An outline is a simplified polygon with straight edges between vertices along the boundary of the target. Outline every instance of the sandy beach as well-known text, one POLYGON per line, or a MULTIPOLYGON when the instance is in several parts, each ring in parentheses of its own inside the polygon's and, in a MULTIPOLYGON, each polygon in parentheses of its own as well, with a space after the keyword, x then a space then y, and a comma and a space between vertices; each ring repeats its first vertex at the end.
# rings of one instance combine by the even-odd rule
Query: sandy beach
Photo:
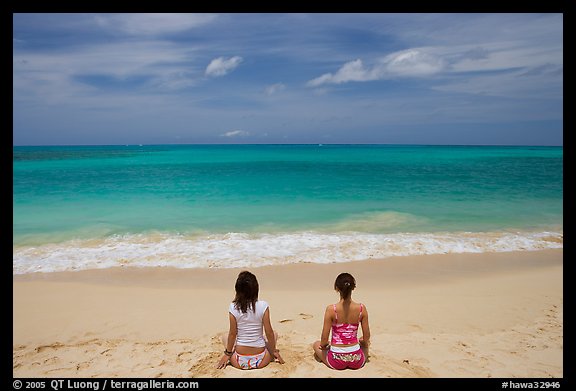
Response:
POLYGON ((234 295, 234 282, 240 269, 114 268, 88 271, 15 275, 13 279, 13 377, 20 377, 411 377, 563 377, 563 250, 535 251, 471 254, 426 255, 334 264, 298 264, 248 269, 257 275, 260 285, 260 298, 269 302, 273 327, 280 335, 278 345, 286 364, 273 363, 261 370, 241 371, 229 366, 222 371, 214 367, 223 350, 219 337, 228 327, 227 308, 234 295), (345 271, 355 275, 357 286, 352 298, 365 304, 369 311, 372 342, 369 362, 360 370, 333 371, 315 360, 310 346, 320 335, 325 306, 338 300, 333 284, 335 277, 345 271))

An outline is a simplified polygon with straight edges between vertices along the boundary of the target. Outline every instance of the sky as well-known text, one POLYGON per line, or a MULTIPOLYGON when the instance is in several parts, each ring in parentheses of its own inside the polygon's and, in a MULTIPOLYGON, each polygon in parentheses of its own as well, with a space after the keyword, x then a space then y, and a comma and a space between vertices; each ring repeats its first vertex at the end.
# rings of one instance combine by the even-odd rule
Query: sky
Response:
POLYGON ((474 145, 563 145, 563 15, 554 13, 432 14, 280 14, 82 14, 13 14, 13 145, 208 144, 347 143, 474 145))

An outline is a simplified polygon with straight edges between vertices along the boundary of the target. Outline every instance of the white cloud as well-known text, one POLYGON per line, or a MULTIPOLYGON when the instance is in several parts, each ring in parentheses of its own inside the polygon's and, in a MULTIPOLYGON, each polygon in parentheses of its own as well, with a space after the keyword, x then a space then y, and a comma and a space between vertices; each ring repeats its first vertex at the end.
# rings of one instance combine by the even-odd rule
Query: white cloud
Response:
POLYGON ((439 57, 423 51, 419 49, 410 49, 393 53, 381 59, 371 67, 365 67, 362 60, 358 59, 345 63, 335 74, 327 73, 309 81, 307 85, 311 87, 316 87, 326 84, 339 84, 354 81, 369 81, 395 77, 412 77, 427 76, 435 74, 444 70, 445 66, 445 62, 439 57))
POLYGON ((445 64, 441 57, 427 53, 421 50, 415 49, 410 49, 403 51, 394 53, 387 56, 381 60, 384 66, 387 74, 402 76, 423 76, 432 75, 440 72, 445 69, 445 64))
POLYGON ((250 134, 249 132, 241 130, 233 130, 235 131, 230 131, 220 135, 222 137, 242 137, 249 136, 250 134))
POLYGON ((95 16, 96 23, 104 28, 119 31, 131 35, 141 35, 148 36, 175 33, 188 30, 208 23, 215 19, 217 15, 211 14, 196 14, 174 13, 139 13, 135 14, 125 14, 99 15, 95 16))
POLYGON ((235 56, 228 59, 221 57, 212 60, 205 70, 205 74, 208 76, 218 77, 219 76, 223 76, 235 69, 243 61, 242 57, 235 56))
POLYGON ((306 86, 317 87, 326 84, 338 84, 353 81, 363 81, 374 80, 376 79, 370 76, 370 71, 364 67, 362 62, 359 58, 355 60, 345 63, 335 74, 329 73, 324 74, 308 82, 306 86))
POLYGON ((287 87, 282 83, 276 83, 266 87, 265 90, 266 95, 272 95, 284 90, 287 87))

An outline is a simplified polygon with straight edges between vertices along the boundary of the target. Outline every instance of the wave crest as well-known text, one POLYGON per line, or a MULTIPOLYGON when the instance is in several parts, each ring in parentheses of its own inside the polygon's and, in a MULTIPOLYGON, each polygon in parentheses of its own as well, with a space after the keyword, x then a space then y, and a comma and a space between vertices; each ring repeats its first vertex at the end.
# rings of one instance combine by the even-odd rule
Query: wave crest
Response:
POLYGON ((13 273, 17 274, 95 269, 122 266, 145 267, 210 268, 254 267, 295 263, 332 263, 384 258, 396 256, 454 253, 470 253, 520 251, 530 251, 563 247, 563 232, 533 232, 425 233, 371 234, 357 232, 340 234, 308 232, 277 234, 258 234, 236 233, 205 235, 190 235, 155 233, 149 234, 116 235, 104 239, 72 240, 61 243, 36 246, 13 246, 13 273))

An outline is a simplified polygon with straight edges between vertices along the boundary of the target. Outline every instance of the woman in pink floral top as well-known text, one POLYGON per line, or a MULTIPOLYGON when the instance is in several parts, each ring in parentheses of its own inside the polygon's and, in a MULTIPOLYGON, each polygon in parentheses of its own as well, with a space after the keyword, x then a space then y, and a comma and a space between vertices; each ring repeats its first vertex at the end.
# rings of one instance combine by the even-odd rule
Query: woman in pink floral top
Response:
POLYGON ((335 304, 328 305, 325 314, 321 340, 314 342, 313 347, 315 356, 329 367, 333 369, 359 369, 364 365, 368 356, 368 349, 370 342, 370 334, 367 309, 363 304, 354 302, 351 298, 352 290, 357 286, 354 277, 348 273, 341 273, 336 279, 334 286, 335 290, 340 293, 340 301, 335 304), (357 334, 360 326, 362 330, 362 337, 358 338, 357 334), (327 342, 332 331, 331 343, 327 342))

